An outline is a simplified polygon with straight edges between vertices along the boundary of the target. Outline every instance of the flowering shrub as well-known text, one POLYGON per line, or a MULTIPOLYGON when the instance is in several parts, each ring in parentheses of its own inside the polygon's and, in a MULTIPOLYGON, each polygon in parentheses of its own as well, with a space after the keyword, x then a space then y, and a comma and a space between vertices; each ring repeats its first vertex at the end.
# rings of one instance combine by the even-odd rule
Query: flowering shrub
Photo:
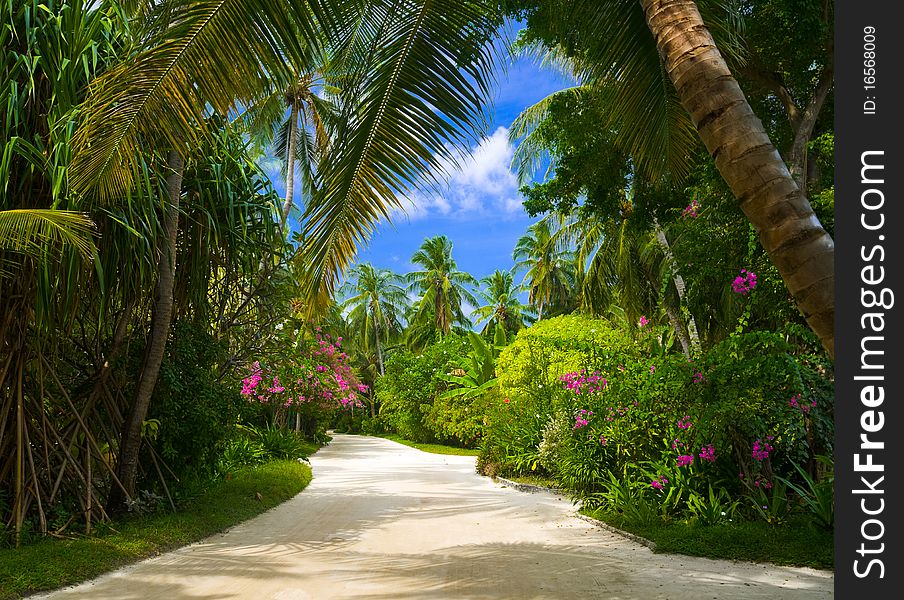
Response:
POLYGON ((257 403, 267 408, 274 426, 285 424, 290 412, 297 416, 297 423, 306 435, 313 436, 318 426, 332 411, 364 406, 361 397, 368 392, 367 386, 358 381, 341 346, 341 338, 334 340, 328 335, 323 335, 318 328, 313 339, 284 354, 279 361, 267 366, 256 360, 251 366, 250 372, 242 381, 241 394, 250 402, 257 403))
POLYGON ((735 278, 732 282, 732 288, 735 293, 742 295, 747 295, 756 287, 757 281, 757 277, 755 273, 742 268, 740 275, 735 278))

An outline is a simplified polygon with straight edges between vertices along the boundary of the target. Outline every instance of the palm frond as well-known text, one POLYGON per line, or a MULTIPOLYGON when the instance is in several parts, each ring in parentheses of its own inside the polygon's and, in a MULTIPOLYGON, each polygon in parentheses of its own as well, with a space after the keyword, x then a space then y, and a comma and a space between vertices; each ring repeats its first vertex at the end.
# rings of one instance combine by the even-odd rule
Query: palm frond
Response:
POLYGON ((522 111, 513 122, 509 130, 509 140, 515 147, 512 161, 512 165, 518 177, 520 185, 530 183, 542 164, 547 161, 546 175, 556 167, 554 157, 549 152, 544 140, 539 136, 538 127, 548 118, 550 105, 562 97, 568 95, 578 96, 587 90, 584 86, 578 85, 554 92, 522 111))
POLYGON ((90 260, 96 251, 93 239, 95 232, 95 225, 88 215, 77 212, 49 209, 14 209, 0 212, 0 249, 41 257, 55 245, 60 244, 71 246, 79 252, 86 260, 90 260))
POLYGON ((90 84, 88 99, 83 106, 81 124, 73 138, 75 154, 71 168, 70 185, 75 192, 83 194, 92 192, 102 199, 120 196, 131 189, 141 161, 139 150, 145 143, 178 149, 195 145, 203 131, 208 108, 224 116, 239 103, 251 103, 268 84, 278 87, 286 83, 289 65, 303 67, 319 42, 307 4, 282 0, 198 0, 193 2, 163 2, 156 8, 147 32, 156 45, 116 65, 90 84))
POLYGON ((349 56, 361 67, 344 93, 342 126, 335 137, 327 160, 320 170, 321 185, 304 214, 300 258, 304 276, 302 284, 308 295, 322 305, 327 302, 340 277, 381 220, 389 220, 392 209, 401 208, 399 198, 413 186, 430 183, 455 154, 455 148, 477 140, 487 124, 483 109, 492 83, 493 49, 488 42, 499 23, 494 4, 483 0, 408 0, 401 2, 371 1, 349 11, 340 29, 346 31, 336 56, 349 56))

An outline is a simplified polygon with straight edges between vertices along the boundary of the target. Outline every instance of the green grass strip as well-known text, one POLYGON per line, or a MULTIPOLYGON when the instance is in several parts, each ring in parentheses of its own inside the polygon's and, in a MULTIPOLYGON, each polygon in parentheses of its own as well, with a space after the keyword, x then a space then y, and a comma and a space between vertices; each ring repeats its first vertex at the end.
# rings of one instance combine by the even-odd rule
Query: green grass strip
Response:
POLYGON ((656 542, 656 553, 672 553, 720 559, 727 559, 794 566, 804 566, 823 569, 832 569, 834 565, 834 545, 832 533, 811 527, 804 517, 794 517, 783 525, 773 526, 761 521, 746 521, 708 526, 677 522, 666 524, 640 525, 631 522, 620 516, 600 511, 581 511, 588 515, 623 530, 656 542))
POLYGON ((439 444, 414 442, 403 438, 395 434, 383 434, 376 437, 387 439, 429 453, 447 455, 476 456, 480 453, 478 449, 470 449, 450 446, 439 444))
POLYGON ((287 500, 302 491, 312 479, 310 466, 293 460, 271 462, 233 474, 230 479, 215 482, 181 511, 122 521, 93 536, 62 540, 52 539, 14 549, 0 549, 0 599, 14 598, 37 591, 57 588, 87 580, 124 565, 197 541, 255 516, 287 500))

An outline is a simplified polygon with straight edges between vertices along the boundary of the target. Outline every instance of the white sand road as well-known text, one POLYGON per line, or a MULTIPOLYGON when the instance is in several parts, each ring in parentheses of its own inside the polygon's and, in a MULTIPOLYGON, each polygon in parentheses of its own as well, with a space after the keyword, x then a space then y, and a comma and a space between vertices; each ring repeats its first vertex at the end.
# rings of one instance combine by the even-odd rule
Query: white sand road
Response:
POLYGON ((547 494, 528 494, 505 488, 474 473, 474 458, 429 454, 379 438, 337 435, 331 444, 312 457, 315 479, 303 493, 265 514, 206 540, 41 598, 109 600, 154 599, 172 600, 231 599, 297 600, 308 599, 607 599, 611 600, 808 599, 833 598, 833 578, 830 572, 651 553, 650 549, 577 519, 570 501, 547 494))

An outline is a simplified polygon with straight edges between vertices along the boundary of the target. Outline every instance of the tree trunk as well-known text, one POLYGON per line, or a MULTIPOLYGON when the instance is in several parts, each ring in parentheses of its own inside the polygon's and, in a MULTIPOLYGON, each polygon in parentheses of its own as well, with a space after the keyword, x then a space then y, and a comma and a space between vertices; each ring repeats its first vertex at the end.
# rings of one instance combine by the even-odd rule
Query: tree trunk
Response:
POLYGON ((806 197, 795 182, 723 59, 692 0, 639 0, 668 74, 684 107, 689 113, 700 136, 714 160, 717 168, 739 202, 742 210, 758 232, 760 241, 781 275, 797 306, 830 355, 834 359, 834 244, 817 219, 806 197))
MULTIPOLYGON (((134 497, 135 493, 142 428, 160 371, 172 319, 179 212, 179 205, 184 165, 182 156, 177 150, 169 151, 167 159, 168 167, 171 171, 166 180, 169 205, 164 216, 165 243, 158 262, 158 275, 155 293, 155 303, 151 329, 143 367, 132 407, 124 423, 121 436, 117 474, 127 493, 134 497)), ((122 511, 125 498, 119 487, 113 487, 108 502, 108 511, 122 511)))
MULTIPOLYGON (((677 291, 680 303, 684 304, 686 288, 683 278, 678 271, 676 262, 669 243, 664 231, 660 226, 657 219, 654 216, 654 227, 656 238, 664 253, 668 266, 672 273, 673 281, 677 291)), ((700 343, 699 336, 694 316, 688 312, 688 329, 690 346, 692 351, 696 354, 700 352, 700 343)), ((678 335, 683 336, 683 329, 678 335)), ((685 342, 682 338, 682 346, 685 342)))
POLYGON ((283 234, 286 238, 286 223, 293 204, 295 167, 294 168, 297 138, 297 128, 296 123, 298 115, 298 110, 297 105, 293 102, 291 106, 289 128, 289 135, 287 155, 286 196, 282 208, 280 222, 280 230, 283 234))
POLYGON ((385 375, 384 368, 382 353, 379 336, 379 322, 376 318, 374 322, 376 348, 377 352, 378 364, 381 376, 385 375))
POLYGON ((807 145, 810 140, 812 132, 825 101, 833 85, 834 78, 832 68, 828 67, 821 77, 817 88, 805 109, 798 120, 797 126, 793 128, 794 132, 794 138, 787 159, 790 173, 801 190, 807 191, 808 158, 807 145))

